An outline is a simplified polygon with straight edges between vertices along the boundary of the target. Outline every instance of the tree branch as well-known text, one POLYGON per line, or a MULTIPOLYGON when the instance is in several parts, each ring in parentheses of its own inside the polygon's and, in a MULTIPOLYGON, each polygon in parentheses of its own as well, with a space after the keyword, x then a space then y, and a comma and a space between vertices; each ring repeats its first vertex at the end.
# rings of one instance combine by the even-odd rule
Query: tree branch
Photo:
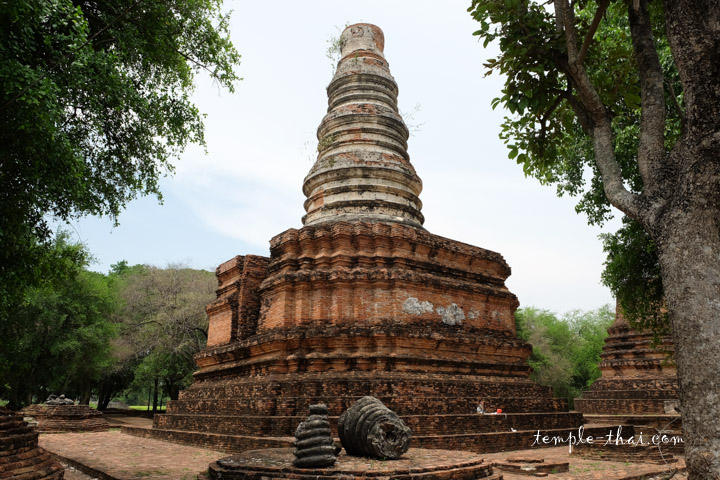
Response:
POLYGON ((681 124, 681 129, 683 133, 685 130, 685 113, 677 99, 677 95, 671 81, 665 81, 667 86, 671 97, 673 101, 673 104, 680 118, 681 124))
POLYGON ((204 337, 207 341, 208 336, 208 332, 206 330, 199 327, 194 327, 194 330, 200 331, 204 336, 204 337))
POLYGON ((547 111, 539 118, 540 128, 540 146, 541 152, 544 152, 545 141, 547 126, 547 122, 552 114, 555 110, 561 103, 564 98, 564 92, 560 91, 553 103, 547 111))
POLYGON ((593 125, 592 119, 587 111, 580 101, 569 91, 563 92, 563 98, 569 103, 578 119, 583 129, 588 135, 592 135, 593 125))
POLYGON ((638 164, 644 187, 644 192, 651 197, 662 187, 659 172, 665 156, 664 136, 665 124, 665 104, 663 84, 664 79, 652 32, 647 4, 647 0, 639 0, 637 7, 631 4, 628 8, 628 13, 634 54, 638 67, 641 91, 641 110, 640 129, 638 149, 638 164))
POLYGON ((613 144, 613 136, 610 116, 578 56, 577 43, 577 33, 575 27, 575 17, 567 0, 555 0, 555 9, 558 22, 565 34, 567 54, 567 73, 578 94, 579 105, 574 105, 570 102, 576 112, 586 112, 586 120, 577 115, 583 126, 593 138, 595 161, 603 180, 603 184, 606 196, 611 204, 629 216, 645 224, 648 220, 645 210, 642 206, 645 202, 637 195, 631 194, 624 185, 621 168, 616 159, 613 144))
POLYGON ((559 27, 564 32, 566 40, 566 45, 568 56, 568 63, 571 65, 575 63, 578 57, 577 42, 577 33, 575 27, 575 17, 571 8, 567 0, 555 0, 554 5, 559 27))
POLYGON ((600 23, 611 0, 602 0, 598 7, 590 27, 586 35, 578 56, 577 61, 579 63, 583 63, 588 51, 589 46, 600 23))

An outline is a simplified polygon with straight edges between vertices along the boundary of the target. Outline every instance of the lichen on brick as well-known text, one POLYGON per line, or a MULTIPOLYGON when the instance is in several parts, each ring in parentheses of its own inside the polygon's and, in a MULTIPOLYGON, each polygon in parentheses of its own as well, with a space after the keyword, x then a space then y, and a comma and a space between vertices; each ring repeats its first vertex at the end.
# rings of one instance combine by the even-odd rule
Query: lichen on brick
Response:
POLYGON ((429 313, 433 312, 434 307, 432 303, 425 301, 422 302, 418 299, 414 297, 409 297, 403 304, 402 308, 403 312, 413 315, 421 315, 425 313, 429 313))
POLYGON ((441 316, 442 322, 448 325, 454 326, 455 325, 461 325, 464 319, 465 319, 465 315, 461 307, 454 303, 453 303, 447 307, 437 307, 436 312, 441 316))

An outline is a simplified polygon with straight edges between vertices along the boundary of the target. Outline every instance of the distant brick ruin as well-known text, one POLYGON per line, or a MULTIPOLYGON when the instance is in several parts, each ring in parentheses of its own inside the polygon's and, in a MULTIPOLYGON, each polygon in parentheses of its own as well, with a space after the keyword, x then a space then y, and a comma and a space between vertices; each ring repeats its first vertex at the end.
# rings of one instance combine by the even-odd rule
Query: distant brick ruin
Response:
POLYGON ((633 329, 624 317, 618 303, 614 323, 608 330, 608 334, 599 365, 602 375, 581 398, 575 399, 575 409, 583 413, 587 423, 600 430, 600 426, 615 427, 622 425, 622 435, 625 439, 632 437, 644 439, 641 443, 620 448, 611 442, 607 446, 600 437, 594 444, 578 445, 574 452, 583 457, 601 460, 665 464, 675 462, 673 454, 684 454, 684 443, 675 441, 682 439, 682 426, 680 418, 677 375, 672 356, 674 349, 671 337, 663 337, 655 346, 652 334, 633 329), (668 442, 660 441, 663 436, 667 438, 668 442))
POLYGON ((676 368, 671 355, 675 348, 670 337, 663 337, 657 345, 653 345, 653 334, 633 329, 623 315, 618 304, 614 323, 608 330, 608 334, 599 365, 602 375, 581 398, 575 399, 575 408, 584 414, 588 424, 643 425, 680 430, 678 387, 676 368))
POLYGON ((86 405, 77 405, 71 404, 63 405, 41 404, 33 404, 23 409, 22 412, 25 416, 33 418, 37 423, 37 430, 42 433, 76 432, 80 431, 87 432, 108 431, 110 427, 108 422, 103 416, 102 412, 96 410, 86 405))
POLYGON ((413 432, 412 446, 488 452, 531 447, 537 429, 555 436, 580 427, 582 415, 568 412, 566 401, 552 398, 550 389, 533 383, 527 361, 532 348, 516 336, 514 314, 519 302, 504 284, 511 270, 500 254, 432 234, 422 227, 421 181, 410 162, 407 148, 408 130, 397 110, 398 89, 383 54, 384 35, 375 25, 356 24, 343 31, 341 60, 328 89, 329 109, 318 130, 318 159, 303 182, 306 214, 301 229, 290 229, 270 239, 270 258, 251 255, 234 257, 217 268, 217 300, 207 307, 209 322, 208 347, 195 357, 200 369, 194 374, 194 383, 175 401, 169 401, 166 414, 155 417, 154 429, 124 427, 124 432, 238 452, 248 449, 291 446, 296 426, 305 418, 310 404, 326 403, 334 430, 338 416, 360 398, 372 394, 400 416, 413 432), (486 415, 474 413, 481 399, 489 410, 502 409, 502 414, 486 415))
POLYGON ((38 445, 38 432, 24 421, 22 416, 9 410, 4 407, 0 406, 0 478, 5 479, 42 480, 62 480, 64 476, 64 469, 50 454, 38 445))

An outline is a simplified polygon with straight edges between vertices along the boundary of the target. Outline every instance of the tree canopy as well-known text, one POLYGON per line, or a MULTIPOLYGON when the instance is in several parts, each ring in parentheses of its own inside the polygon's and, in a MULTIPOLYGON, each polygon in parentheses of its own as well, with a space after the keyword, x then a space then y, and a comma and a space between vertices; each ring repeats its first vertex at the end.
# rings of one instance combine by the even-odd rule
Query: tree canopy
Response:
POLYGON ((54 264, 64 264, 65 268, 39 285, 27 289, 13 316, 0 325, 0 397, 8 400, 12 409, 43 400, 51 393, 63 394, 87 404, 92 396, 98 396, 98 408, 105 408, 113 397, 131 391, 155 391, 155 405, 158 392, 176 399, 180 389, 188 385, 196 367, 193 356, 205 346, 207 335, 207 318, 204 307, 213 300, 216 281, 212 272, 173 265, 163 268, 141 265, 130 266, 121 261, 106 275, 87 270, 91 257, 83 245, 70 242, 68 233, 61 232, 51 241, 54 264))
POLYGON ((173 3, 160 0, 111 0, 100 2, 77 0, 22 0, 0 3, 0 160, 0 303, 0 317, 5 317, 27 286, 36 285, 45 273, 40 268, 52 259, 48 218, 67 220, 87 214, 116 217, 127 202, 139 195, 159 194, 158 179, 172 170, 171 162, 189 142, 204 143, 202 115, 190 99, 195 75, 202 70, 231 92, 238 77, 233 70, 240 58, 229 39, 228 16, 221 12, 221 0, 193 0, 173 3))
MULTIPOLYGON (((564 32, 557 28, 553 11, 539 2, 474 2, 473 16, 480 21, 481 29, 475 32, 487 42, 499 40, 501 55, 486 62, 489 75, 494 71, 506 75, 507 79, 501 96, 493 99, 492 108, 503 105, 512 116, 506 116, 500 136, 508 146, 510 159, 515 159, 527 175, 535 177, 542 183, 555 185, 559 196, 568 195, 579 197, 575 211, 585 214, 590 224, 601 225, 613 216, 610 203, 605 194, 603 178, 595 159, 593 135, 588 127, 592 122, 577 96, 577 83, 568 73, 564 32)), ((596 11, 594 2, 578 2, 576 23, 579 36, 583 41, 579 54, 587 73, 609 115, 615 155, 622 179, 632 193, 641 193, 643 185, 637 158, 641 111, 641 95, 638 72, 633 55, 632 37, 626 7, 623 2, 602 2, 596 11)), ((653 241, 637 222, 626 216, 618 233, 603 235, 608 258, 603 281, 620 300, 628 319, 639 325, 665 328, 667 320, 663 308, 662 281, 653 241), (645 251, 642 261, 629 261, 627 253, 645 251), (632 281, 655 276, 655 283, 632 281)), ((682 87, 662 25, 662 7, 655 2, 650 10, 664 84, 665 116, 665 147, 669 150, 677 141, 683 127, 682 87)))
POLYGON ((48 394, 60 392, 79 396, 87 402, 93 387, 112 362, 110 341, 117 335, 117 330, 110 318, 116 307, 115 297, 104 275, 86 270, 90 257, 82 245, 69 243, 67 234, 61 232, 53 243, 50 252, 54 259, 53 264, 61 263, 66 267, 39 285, 26 290, 23 300, 8 319, 0 324, 0 376, 5 384, 0 384, 0 394, 9 399, 11 407, 30 403, 33 395, 44 400, 48 394))
MULTIPOLYGON (((122 334, 114 346, 119 364, 133 371, 133 383, 137 390, 149 384, 162 387, 170 398, 177 399, 179 390, 189 385, 196 366, 193 356, 206 345, 208 322, 204 307, 215 298, 216 279, 212 272, 187 268, 182 265, 170 265, 165 268, 142 266, 116 269, 121 277, 118 292, 122 305, 114 315, 122 334)), ((157 404, 156 394, 153 405, 157 404)))
POLYGON ((612 324, 614 313, 608 305, 595 310, 586 312, 578 310, 571 311, 558 318, 554 313, 532 307, 519 308, 515 314, 518 336, 532 345, 533 351, 528 363, 533 369, 532 378, 543 385, 552 387, 555 396, 567 398, 571 405, 574 399, 600 376, 600 371, 598 366, 608 327, 612 324))

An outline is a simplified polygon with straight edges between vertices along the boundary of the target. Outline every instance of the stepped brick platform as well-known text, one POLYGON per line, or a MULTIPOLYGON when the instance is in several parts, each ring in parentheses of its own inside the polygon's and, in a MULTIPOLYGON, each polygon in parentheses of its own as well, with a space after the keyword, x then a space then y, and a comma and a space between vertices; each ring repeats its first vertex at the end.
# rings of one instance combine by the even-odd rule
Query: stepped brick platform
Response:
POLYGON ((438 450, 411 449, 399 459, 383 461, 349 456, 343 453, 339 455, 337 463, 333 467, 313 469, 301 469, 292 466, 293 449, 271 449, 246 451, 238 455, 224 458, 210 464, 207 475, 198 478, 231 480, 236 479, 250 480, 279 479, 310 480, 334 480, 340 478, 351 480, 386 478, 410 480, 470 480, 479 479, 502 480, 502 475, 494 475, 492 467, 483 461, 481 457, 465 452, 438 450))
POLYGON ((4 407, 0 407, 0 478, 11 480, 60 480, 64 478, 64 468, 42 448, 38 447, 38 432, 24 421, 22 416, 14 413, 4 407))
MULTIPOLYGON (((186 480, 193 479, 201 471, 208 472, 208 464, 225 456, 222 452, 172 444, 167 442, 129 436, 117 431, 106 432, 57 434, 41 435, 39 441, 41 446, 71 465, 96 478, 107 480, 130 480, 145 479, 186 480)), ((552 469, 547 478, 557 480, 645 480, 658 477, 670 469, 665 465, 624 462, 599 461, 568 453, 567 444, 559 447, 506 453, 492 453, 482 454, 484 463, 493 467, 495 475, 502 474, 505 480, 528 480, 529 476, 501 471, 501 465, 531 458, 542 459, 544 465, 570 463, 568 473, 552 473, 552 469)), ((678 461, 670 464, 672 468, 681 471, 672 480, 686 479, 684 460, 678 456, 678 461)), ((66 471, 65 478, 75 478, 71 472, 66 471)))
POLYGON ((21 411, 27 417, 32 417, 37 423, 37 428, 40 433, 55 433, 60 432, 83 431, 93 432, 98 431, 107 431, 110 427, 108 421, 103 417, 102 413, 85 405, 58 405, 32 404, 21 411))
POLYGON ((632 329, 622 314, 618 305, 616 309, 616 318, 608 333, 599 365, 602 375, 581 398, 575 399, 575 408, 583 413, 588 423, 594 424, 635 425, 649 427, 676 432, 681 430, 679 412, 674 409, 679 406, 678 385, 675 366, 670 357, 674 349, 670 338, 665 336, 657 346, 653 346, 653 338, 651 334, 632 329))
MULTIPOLYGON (((581 398, 575 399, 575 408, 583 413, 587 423, 594 425, 623 425, 623 436, 642 434, 645 439, 651 439, 653 435, 663 432, 669 437, 682 438, 680 415, 675 409, 679 405, 678 386, 675 367, 668 355, 674 350, 670 337, 663 338, 658 346, 653 346, 653 338, 651 334, 640 332, 631 328, 618 305, 616 309, 616 320, 609 329, 600 364, 602 375, 581 398)), ((683 443, 654 445, 604 445, 604 441, 597 441, 592 444, 579 446, 576 453, 585 457, 611 461, 641 462, 662 464, 673 462, 673 454, 683 454, 684 448, 683 443)))
POLYGON ((537 429, 552 435, 575 430, 582 424, 581 414, 568 412, 567 402, 552 398, 550 389, 531 382, 527 362, 532 348, 516 336, 514 314, 519 302, 504 284, 511 270, 500 254, 426 232, 419 197, 422 184, 407 154, 408 131, 397 111, 397 87, 383 54, 384 38, 379 28, 365 23, 348 27, 341 36, 342 54, 336 73, 328 88, 329 109, 318 130, 318 158, 304 182, 306 216, 303 228, 287 230, 270 240, 270 257, 240 255, 217 267, 217 300, 208 306, 209 328, 207 349, 195 356, 199 367, 192 385, 168 405, 166 415, 156 416, 153 429, 125 428, 128 433, 234 451, 290 446, 295 427, 307 416, 310 403, 327 403, 332 424, 357 399, 371 394, 399 414, 413 430, 413 447, 453 448, 483 452, 530 447, 537 429), (503 409, 503 415, 476 415, 476 408, 481 399, 488 410, 503 409))

